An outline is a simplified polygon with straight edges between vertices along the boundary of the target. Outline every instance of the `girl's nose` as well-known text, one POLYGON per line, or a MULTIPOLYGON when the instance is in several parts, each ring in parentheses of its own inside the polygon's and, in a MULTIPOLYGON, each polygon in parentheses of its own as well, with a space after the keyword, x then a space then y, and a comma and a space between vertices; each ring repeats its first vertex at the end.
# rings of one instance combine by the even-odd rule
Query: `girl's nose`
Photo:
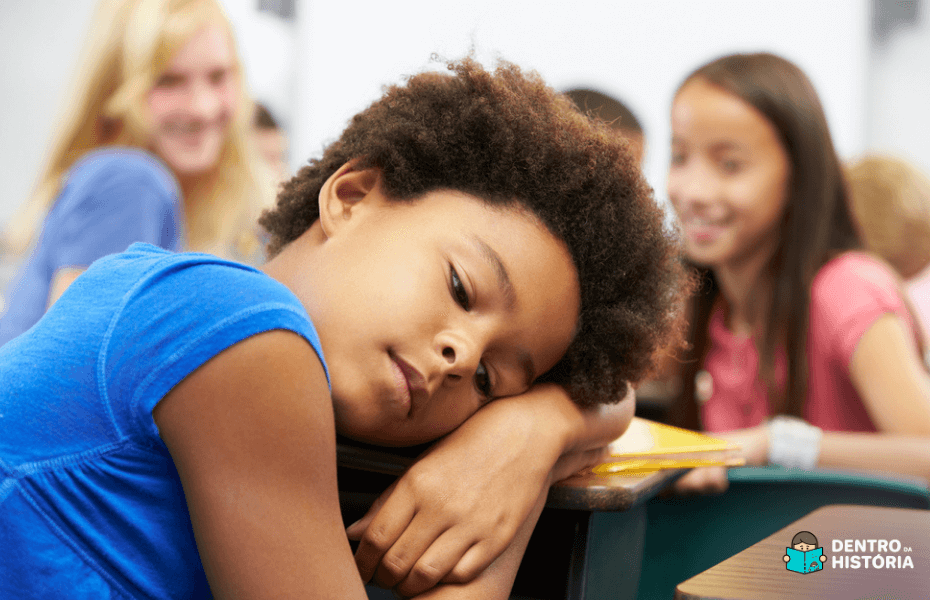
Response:
POLYGON ((437 350, 441 356, 441 371, 444 381, 453 382, 470 378, 476 370, 479 361, 480 353, 476 350, 478 344, 462 335, 456 335, 450 332, 443 335, 437 341, 437 350))
POLYGON ((717 186, 714 178, 709 176, 700 165, 691 165, 675 168, 670 172, 668 186, 669 197, 678 213, 700 211, 712 202, 717 190, 717 186))
POLYGON ((210 86, 200 82, 193 85, 189 101, 189 106, 192 113, 197 117, 203 120, 212 120, 216 118, 221 109, 222 104, 222 100, 219 93, 210 86))

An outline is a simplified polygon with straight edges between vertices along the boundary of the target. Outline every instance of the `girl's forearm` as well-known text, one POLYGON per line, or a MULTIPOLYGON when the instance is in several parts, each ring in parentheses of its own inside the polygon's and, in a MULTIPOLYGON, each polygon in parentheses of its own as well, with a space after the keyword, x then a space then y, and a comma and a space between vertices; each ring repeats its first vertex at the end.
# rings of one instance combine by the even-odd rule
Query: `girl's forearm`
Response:
POLYGON ((930 437, 874 433, 824 432, 821 442, 818 467, 885 471, 930 479, 930 437))
POLYGON ((581 409, 574 405, 580 417, 570 435, 567 446, 562 452, 577 452, 602 447, 613 441, 625 432, 635 412, 635 391, 629 386, 627 394, 619 403, 612 405, 603 405, 585 409, 581 409))
POLYGON ((626 396, 616 404, 595 406, 586 408, 577 405, 560 386, 552 386, 537 406, 537 416, 544 416, 539 421, 541 427, 555 428, 558 432, 550 437, 557 441, 560 455, 572 452, 580 452, 605 446, 619 437, 629 425, 636 407, 636 398, 632 387, 628 387, 626 396))
POLYGON ((503 417, 511 420, 516 418, 529 420, 523 425, 532 431, 537 443, 547 444, 547 449, 554 451, 551 455, 555 458, 561 455, 603 447, 621 435, 626 429, 635 411, 635 396, 631 387, 624 399, 616 404, 583 408, 572 401, 564 389, 555 384, 544 384, 536 386, 524 394, 493 403, 482 410, 501 411, 503 417), (507 417, 503 415, 504 411, 508 411, 507 417), (501 403, 507 403, 506 409, 501 403))

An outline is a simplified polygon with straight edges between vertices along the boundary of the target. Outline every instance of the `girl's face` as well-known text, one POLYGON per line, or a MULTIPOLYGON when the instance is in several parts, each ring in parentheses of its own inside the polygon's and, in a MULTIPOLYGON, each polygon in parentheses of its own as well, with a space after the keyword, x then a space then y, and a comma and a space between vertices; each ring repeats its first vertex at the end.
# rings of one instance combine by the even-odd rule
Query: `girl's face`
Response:
POLYGON ((300 293, 319 333, 330 373, 337 428, 342 434, 369 442, 397 445, 424 443, 451 431, 491 399, 525 392, 537 376, 552 368, 566 350, 574 334, 580 306, 580 294, 574 265, 566 248, 534 218, 521 210, 493 208, 468 194, 437 190, 414 202, 390 202, 376 188, 338 219, 314 259, 321 273, 300 293))
POLYGON ((212 169, 217 163, 223 148, 229 125, 237 107, 238 85, 233 49, 225 29, 218 25, 209 25, 200 30, 175 55, 150 92, 148 102, 152 123, 151 147, 171 168, 179 176, 196 175, 212 169))
POLYGON ((672 156, 668 182, 668 194, 682 225, 687 255, 696 263, 713 268, 737 268, 748 260, 771 256, 777 246, 781 220, 785 208, 790 174, 790 162, 774 127, 761 113, 738 97, 698 77, 685 84, 677 94, 672 109, 672 156))

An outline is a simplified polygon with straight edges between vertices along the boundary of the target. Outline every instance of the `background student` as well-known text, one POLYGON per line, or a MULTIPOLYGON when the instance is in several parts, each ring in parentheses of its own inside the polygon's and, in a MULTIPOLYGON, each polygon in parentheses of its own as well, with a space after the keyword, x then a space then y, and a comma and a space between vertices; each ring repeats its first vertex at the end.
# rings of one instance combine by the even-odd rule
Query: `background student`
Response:
POLYGON ((916 167, 901 158, 878 155, 867 155, 847 166, 846 172, 852 211, 866 247, 887 261, 905 280, 904 289, 922 326, 925 352, 930 338, 925 337, 930 330, 930 242, 930 179, 916 167))
POLYGON ((564 92, 575 104, 581 112, 605 122, 629 141, 638 163, 642 165, 645 153, 645 140, 643 128, 640 122, 629 108, 618 99, 599 91, 585 88, 574 88, 564 92))
POLYGON ((31 327, 71 282, 93 261, 139 240, 171 249, 186 248, 257 263, 261 254, 253 223, 273 196, 273 184, 251 149, 250 132, 252 105, 246 93, 230 24, 217 0, 103 0, 97 8, 74 90, 67 98, 48 159, 33 194, 10 222, 3 239, 10 252, 31 252, 8 290, 6 313, 0 319, 0 345, 31 327))
POLYGON ((252 126, 253 138, 258 151, 277 180, 282 182, 288 177, 287 156, 287 137, 284 131, 266 106, 260 103, 256 103, 252 126))
POLYGON ((92 264, 31 330, 0 349, 0 456, 5 476, 0 488, 0 596, 70 596, 76 588, 89 597, 297 597, 361 599, 368 578, 410 596, 428 590, 428 597, 505 598, 550 483, 599 458, 601 447, 621 433, 633 415, 629 386, 649 369, 653 350, 676 331, 678 298, 685 288, 678 245, 624 141, 581 115, 537 76, 505 63, 492 73, 468 59, 448 65, 451 73, 425 72, 394 88, 354 118, 338 140, 285 184, 275 209, 262 217, 273 256, 261 271, 201 253, 176 254, 142 243, 92 264), (358 534, 362 539, 354 561, 340 515, 336 482, 335 433, 359 440, 399 446, 443 438, 398 481, 358 534))
MULTIPOLYGON (((683 228, 687 256, 700 270, 703 282, 692 307, 691 352, 682 363, 682 394, 669 416, 674 423, 694 428, 699 427, 742 443, 749 464, 771 463, 810 468, 818 465, 895 471, 930 476, 930 381, 921 361, 920 339, 891 269, 874 256, 858 250, 860 245, 849 211, 842 172, 818 98, 809 80, 794 64, 771 54, 727 55, 690 73, 675 95, 672 110, 673 149, 667 191, 683 228)), ((722 489, 727 485, 724 468, 695 470, 681 481, 680 489, 722 489)))

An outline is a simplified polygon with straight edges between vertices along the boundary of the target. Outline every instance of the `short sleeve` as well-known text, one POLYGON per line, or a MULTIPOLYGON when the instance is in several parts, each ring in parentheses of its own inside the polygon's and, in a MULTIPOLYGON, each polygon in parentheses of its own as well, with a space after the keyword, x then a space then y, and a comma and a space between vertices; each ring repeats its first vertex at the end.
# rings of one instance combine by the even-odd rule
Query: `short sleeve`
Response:
POLYGON ((814 280, 811 301, 811 336, 819 337, 832 356, 844 366, 848 366, 861 338, 879 317, 887 313, 897 314, 912 328, 912 321, 899 289, 898 282, 892 271, 879 261, 861 253, 847 253, 833 260, 823 267, 814 280))
POLYGON ((121 252, 134 242, 145 242, 173 251, 179 250, 182 236, 179 215, 179 193, 171 174, 155 159, 141 152, 126 149, 118 151, 112 150, 86 158, 72 170, 47 226, 53 230, 49 232, 54 238, 49 255, 52 270, 70 266, 83 267, 106 255, 121 252))
POLYGON ((105 397, 120 429, 154 439, 158 438, 157 428, 151 414, 156 404, 178 383, 203 364, 224 350, 253 335, 273 330, 289 330, 303 337, 315 351, 328 378, 328 372, 317 333, 300 301, 284 285, 249 267, 205 255, 168 255, 159 268, 142 277, 125 298, 105 335, 98 367, 105 397))

